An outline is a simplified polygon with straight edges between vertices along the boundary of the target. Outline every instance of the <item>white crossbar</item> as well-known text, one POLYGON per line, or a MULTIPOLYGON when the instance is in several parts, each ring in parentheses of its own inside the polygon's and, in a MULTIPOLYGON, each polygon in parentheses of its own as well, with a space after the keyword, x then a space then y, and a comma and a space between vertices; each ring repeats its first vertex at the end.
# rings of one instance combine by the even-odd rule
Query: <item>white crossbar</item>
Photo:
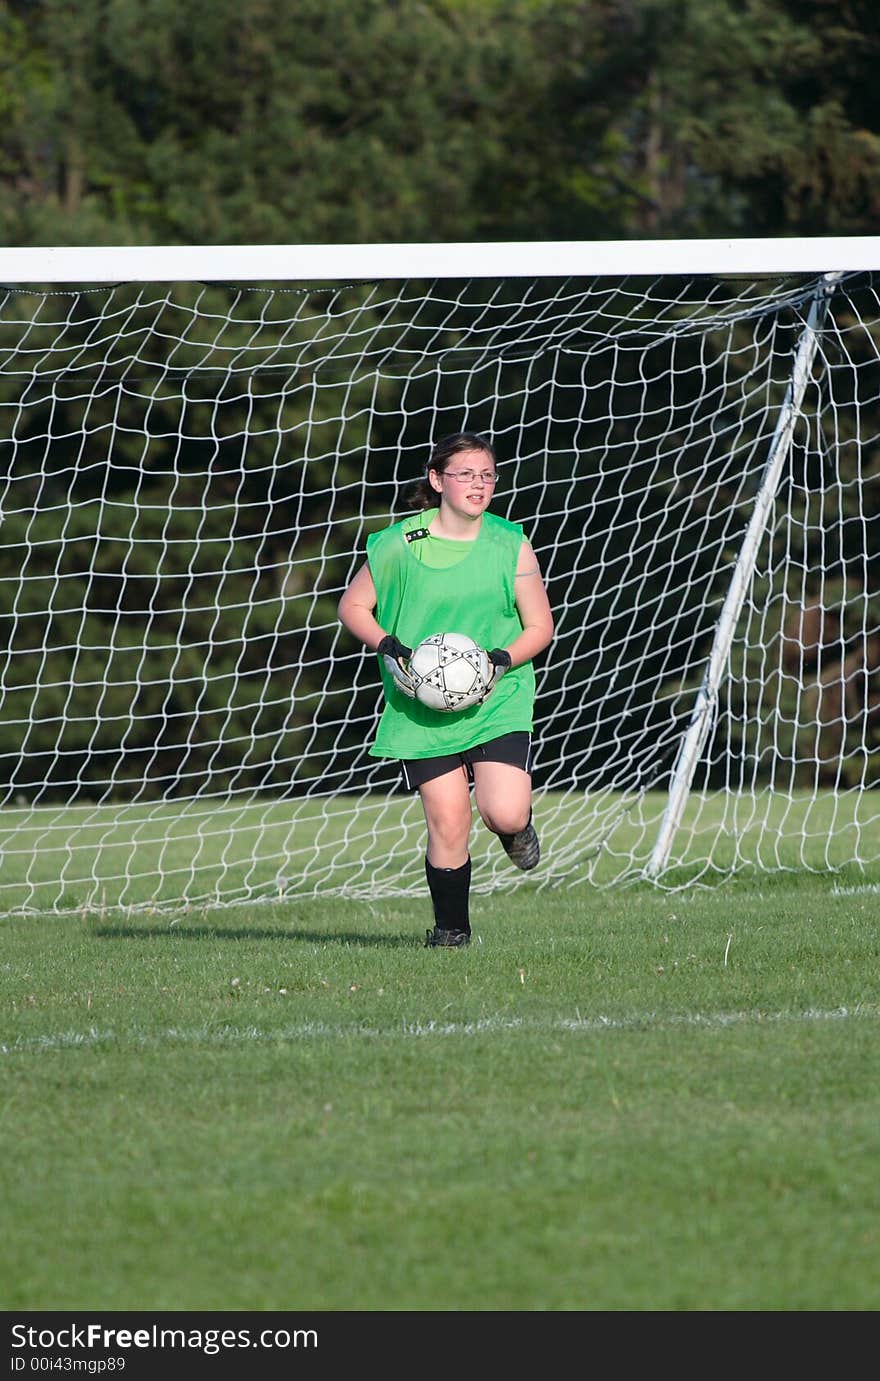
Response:
POLYGON ((583 276, 659 274, 748 274, 871 270, 880 268, 880 236, 800 238, 496 243, 53 247, 0 248, 0 284, 214 281, 267 281, 371 279, 583 276))

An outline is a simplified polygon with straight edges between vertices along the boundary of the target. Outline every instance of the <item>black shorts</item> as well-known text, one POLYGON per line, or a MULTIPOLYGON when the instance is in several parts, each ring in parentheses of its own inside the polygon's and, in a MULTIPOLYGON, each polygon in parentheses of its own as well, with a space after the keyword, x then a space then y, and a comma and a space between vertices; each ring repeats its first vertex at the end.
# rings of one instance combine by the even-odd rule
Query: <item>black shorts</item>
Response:
POLYGON ((529 732, 518 731, 505 734, 460 753, 420 759, 401 760, 401 769, 406 790, 414 790, 425 783, 464 767, 470 783, 474 781, 473 762, 497 762, 512 765, 530 773, 532 757, 532 737, 529 732))

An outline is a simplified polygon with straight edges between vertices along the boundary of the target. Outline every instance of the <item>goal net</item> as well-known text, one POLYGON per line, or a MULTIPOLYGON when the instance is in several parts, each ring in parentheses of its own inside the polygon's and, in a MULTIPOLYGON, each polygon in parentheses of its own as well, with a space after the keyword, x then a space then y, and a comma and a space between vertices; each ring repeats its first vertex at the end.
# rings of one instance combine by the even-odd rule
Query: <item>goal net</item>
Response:
POLYGON ((345 247, 322 250, 0 250, 0 860, 2 912, 180 910, 326 896, 376 900, 423 892, 425 832, 418 798, 401 790, 396 764, 367 755, 382 704, 377 661, 338 624, 336 601, 363 558, 368 534, 404 516, 403 497, 439 436, 466 428, 488 435, 500 458, 494 511, 522 524, 538 555, 558 624, 554 645, 537 661, 534 785, 543 867, 524 881, 485 830, 473 832, 474 891, 644 881, 668 889, 712 882, 737 870, 821 870, 854 879, 880 877, 880 552, 877 539, 880 414, 877 241, 637 245, 345 247))

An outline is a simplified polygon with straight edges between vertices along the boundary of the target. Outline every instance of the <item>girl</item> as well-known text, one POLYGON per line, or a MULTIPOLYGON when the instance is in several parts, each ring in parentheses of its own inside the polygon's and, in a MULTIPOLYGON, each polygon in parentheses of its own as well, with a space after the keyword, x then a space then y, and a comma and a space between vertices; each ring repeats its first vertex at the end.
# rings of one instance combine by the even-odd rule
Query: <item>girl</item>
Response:
POLYGON ((531 818, 531 738, 535 681, 532 659, 550 644, 554 621, 537 561, 521 527, 487 512, 497 479, 495 450, 485 437, 465 431, 439 440, 410 502, 421 511, 367 538, 367 561, 357 572, 339 602, 338 615, 346 629, 379 654, 386 702, 370 755, 400 759, 405 786, 419 791, 427 826, 426 875, 436 921, 425 942, 428 947, 459 947, 469 944, 471 782, 479 814, 517 866, 528 871, 539 862, 539 843, 531 818), (486 649, 495 674, 483 703, 457 713, 442 714, 417 702, 406 663, 415 645, 438 631, 465 633, 486 649))

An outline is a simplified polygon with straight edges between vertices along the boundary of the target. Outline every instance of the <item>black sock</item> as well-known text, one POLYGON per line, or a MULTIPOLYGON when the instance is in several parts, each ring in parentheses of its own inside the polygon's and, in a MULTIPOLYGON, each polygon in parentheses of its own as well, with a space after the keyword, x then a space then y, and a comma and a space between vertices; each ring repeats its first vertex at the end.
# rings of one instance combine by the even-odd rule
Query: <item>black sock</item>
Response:
POLYGON ((470 933, 469 914, 469 893, 471 877, 471 862, 470 858, 460 867, 455 869, 434 867, 426 857, 425 862, 426 875, 432 900, 436 925, 441 929, 463 930, 470 933))

